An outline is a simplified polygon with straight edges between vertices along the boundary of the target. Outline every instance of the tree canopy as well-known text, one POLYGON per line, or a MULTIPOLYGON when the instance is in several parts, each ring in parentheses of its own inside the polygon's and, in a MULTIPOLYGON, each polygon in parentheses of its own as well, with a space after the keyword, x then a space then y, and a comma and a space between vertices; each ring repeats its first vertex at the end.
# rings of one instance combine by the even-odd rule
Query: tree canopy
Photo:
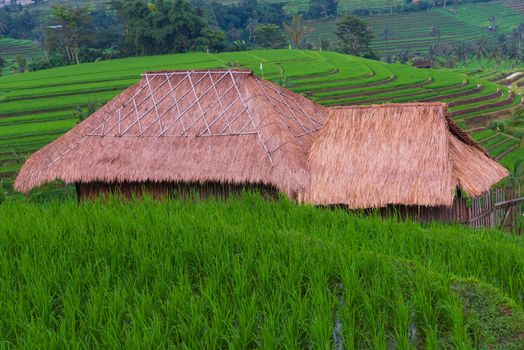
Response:
POLYGON ((349 15, 342 18, 337 24, 336 34, 339 41, 340 50, 345 53, 352 54, 352 55, 369 57, 374 56, 369 45, 373 36, 373 34, 364 21, 352 15, 349 15))

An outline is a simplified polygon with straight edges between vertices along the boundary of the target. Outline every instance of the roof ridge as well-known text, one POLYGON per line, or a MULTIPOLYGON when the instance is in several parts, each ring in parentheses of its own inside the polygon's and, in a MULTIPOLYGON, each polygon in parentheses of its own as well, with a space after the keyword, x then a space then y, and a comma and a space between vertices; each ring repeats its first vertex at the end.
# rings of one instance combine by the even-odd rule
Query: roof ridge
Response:
POLYGON ((428 106, 443 106, 447 107, 447 103, 441 102, 407 102, 405 103, 391 103, 381 104, 359 105, 341 105, 329 106, 328 109, 330 110, 357 109, 381 108, 407 107, 414 107, 421 106, 419 107, 428 106))
POLYGON ((221 73, 244 74, 248 74, 253 75, 253 70, 244 68, 215 68, 211 69, 196 69, 174 70, 160 70, 146 71, 141 74, 141 76, 159 74, 178 74, 199 73, 221 73))

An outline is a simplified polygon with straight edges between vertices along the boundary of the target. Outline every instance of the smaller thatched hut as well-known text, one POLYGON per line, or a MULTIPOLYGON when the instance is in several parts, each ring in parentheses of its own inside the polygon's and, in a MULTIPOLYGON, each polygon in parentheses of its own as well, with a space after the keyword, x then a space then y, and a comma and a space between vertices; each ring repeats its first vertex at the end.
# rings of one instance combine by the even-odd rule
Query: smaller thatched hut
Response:
POLYGON ((409 103, 399 104, 331 108, 326 122, 311 148, 308 158, 311 180, 310 192, 305 200, 322 205, 342 204, 352 209, 393 207, 418 216, 425 216, 429 219, 441 216, 448 216, 459 221, 465 220, 464 194, 470 197, 478 197, 508 175, 507 170, 491 158, 465 133, 449 118, 446 104, 440 103, 409 103))
POLYGON ((433 68, 434 64, 434 62, 430 60, 419 60, 412 63, 412 67, 424 69, 433 68))

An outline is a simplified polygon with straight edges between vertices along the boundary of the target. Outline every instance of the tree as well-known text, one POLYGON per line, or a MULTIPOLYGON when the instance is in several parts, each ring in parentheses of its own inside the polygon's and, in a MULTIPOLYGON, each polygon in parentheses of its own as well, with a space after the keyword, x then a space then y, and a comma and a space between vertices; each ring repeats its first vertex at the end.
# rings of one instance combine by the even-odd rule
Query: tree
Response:
POLYGON ((205 48, 213 52, 218 52, 222 51, 226 48, 227 42, 227 37, 225 33, 219 28, 211 28, 203 31, 203 37, 201 41, 205 48))
POLYGON ((511 36, 516 44, 519 53, 522 54, 523 45, 524 39, 524 24, 521 24, 513 30, 511 34, 511 36))
POLYGON ((287 43, 279 26, 269 23, 271 24, 258 24, 256 31, 256 43, 260 46, 267 48, 273 48, 273 49, 285 47, 287 43))
POLYGON ((433 26, 429 28, 429 33, 433 38, 437 38, 437 41, 440 42, 441 34, 440 27, 438 26, 433 26))
POLYGON ((520 159, 515 162, 515 163, 511 172, 508 180, 509 180, 514 190, 517 190, 518 184, 519 186, 519 181, 522 176, 523 172, 524 159, 520 159))
POLYGON ((4 188, 3 181, 4 180, 0 179, 0 203, 1 205, 5 201, 7 197, 4 188))
POLYGON ((400 62, 404 64, 408 62, 410 57, 410 48, 408 47, 404 47, 400 53, 399 52, 399 56, 400 62))
POLYGON ((240 40, 252 45, 256 44, 256 29, 259 24, 274 24, 280 27, 282 23, 288 21, 291 17, 283 10, 284 2, 271 2, 252 0, 242 0, 231 4, 225 5, 213 0, 209 5, 209 0, 192 0, 192 2, 198 1, 204 12, 208 14, 208 22, 212 25, 218 26, 228 34, 228 39, 233 42, 240 40))
POLYGON ((26 71, 27 63, 27 59, 19 55, 15 57, 17 62, 19 72, 23 73, 26 71))
POLYGON ((365 55, 372 55, 372 52, 369 46, 373 35, 364 21, 352 15, 348 15, 340 20, 337 24, 336 34, 339 40, 340 48, 342 52, 354 55, 364 56, 365 55))
POLYGON ((0 77, 2 74, 3 69, 7 64, 7 63, 1 56, 0 59, 0 77))
POLYGON ((386 61, 389 61, 388 47, 388 43, 391 38, 393 34, 389 29, 385 29, 383 33, 382 32, 382 36, 385 42, 386 57, 386 61))
POLYGON ((248 33, 248 41, 252 43, 254 43, 256 38, 257 37, 255 37, 258 24, 258 19, 254 18, 248 18, 246 29, 248 33))
POLYGON ((124 28, 124 40, 126 50, 136 54, 157 54, 189 51, 202 42, 205 30, 209 28, 202 13, 194 9, 189 3, 184 0, 167 1, 157 0, 148 3, 144 0, 124 0, 115 4, 119 18, 123 21, 124 28))
POLYGON ((284 23, 284 27, 289 37, 294 48, 302 48, 305 43, 305 37, 311 30, 304 22, 301 14, 297 14, 299 15, 294 15, 290 24, 284 23))
POLYGON ((326 51, 330 49, 331 45, 331 43, 329 39, 321 39, 320 42, 320 47, 321 51, 326 51))
POLYGON ((311 19, 321 18, 336 17, 338 13, 338 0, 309 0, 309 6, 307 14, 307 18, 313 18, 311 19))
POLYGON ((488 42, 484 39, 480 39, 474 44, 474 48, 477 60, 478 59, 479 60, 487 56, 487 54, 488 42))
POLYGON ((80 64, 79 53, 81 46, 87 46, 93 34, 90 15, 87 7, 74 7, 67 5, 55 5, 52 9, 51 16, 48 20, 44 30, 45 39, 46 43, 46 47, 52 50, 60 50, 62 47, 65 51, 68 63, 80 64))
POLYGON ((496 67, 498 70, 502 61, 502 50, 500 46, 496 46, 494 50, 492 50, 491 54, 491 58, 495 61, 496 65, 496 67))
POLYGON ((24 39, 34 37, 36 33, 33 30, 37 24, 39 16, 35 15, 33 10, 31 11, 25 7, 23 8, 19 5, 12 6, 8 5, 0 8, 0 35, 13 38, 24 39))

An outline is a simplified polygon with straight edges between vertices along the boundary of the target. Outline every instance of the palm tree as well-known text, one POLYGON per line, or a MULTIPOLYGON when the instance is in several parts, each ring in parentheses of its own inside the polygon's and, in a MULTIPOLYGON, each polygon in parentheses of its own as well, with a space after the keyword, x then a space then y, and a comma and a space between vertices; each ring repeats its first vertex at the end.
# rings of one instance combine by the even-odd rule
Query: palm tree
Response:
POLYGON ((393 34, 389 29, 385 29, 382 35, 385 41, 386 57, 386 61, 389 61, 388 47, 388 43, 391 38, 393 34))
POLYGON ((485 39, 481 39, 477 41, 475 47, 474 46, 477 59, 479 60, 482 58, 487 56, 487 51, 488 43, 485 39))
POLYGON ((521 24, 513 30, 511 34, 511 37, 515 40, 516 44, 517 42, 518 52, 522 52, 522 45, 524 41, 524 24, 521 24))
POLYGON ((495 61, 496 65, 497 70, 498 69, 501 63, 503 55, 500 46, 496 46, 492 51, 491 54, 491 58, 495 61))
POLYGON ((247 22, 247 26, 246 28, 248 31, 249 36, 248 37, 249 42, 254 43, 255 41, 256 30, 258 25, 258 19, 254 18, 249 18, 249 20, 247 22))
POLYGON ((439 26, 432 26, 431 28, 430 26, 429 34, 433 37, 438 39, 438 42, 440 42, 441 35, 440 28, 439 26))
POLYGON ((518 160, 517 160, 513 167, 512 171, 510 173, 509 180, 514 190, 517 190, 520 178, 522 174, 524 159, 520 159, 518 160))
POLYGON ((311 32, 311 28, 310 28, 305 24, 301 14, 296 14, 298 15, 293 15, 291 22, 288 24, 284 22, 284 27, 289 37, 294 48, 300 48, 304 45, 306 35, 311 32))

